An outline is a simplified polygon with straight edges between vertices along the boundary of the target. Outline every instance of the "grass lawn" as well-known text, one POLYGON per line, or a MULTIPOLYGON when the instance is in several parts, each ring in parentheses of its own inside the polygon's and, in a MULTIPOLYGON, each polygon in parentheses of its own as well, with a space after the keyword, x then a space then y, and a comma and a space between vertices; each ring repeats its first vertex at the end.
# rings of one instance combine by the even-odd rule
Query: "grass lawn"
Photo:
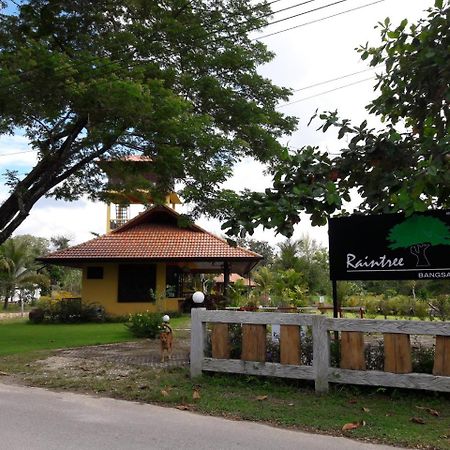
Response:
POLYGON ((126 328, 123 323, 103 323, 99 324, 95 323, 81 324, 41 324, 37 325, 28 323, 29 321, 5 320, 0 322, 0 355, 16 354, 38 350, 43 350, 91 345, 112 343, 133 340, 133 337, 126 328))
MULTIPOLYGON (((63 348, 114 343, 135 340, 123 323, 98 323, 76 324, 32 324, 25 320, 22 319, 18 320, 6 320, 0 321, 0 356, 3 355, 15 354, 39 350, 47 350, 63 348)), ((186 328, 190 327, 190 316, 186 315, 171 320, 171 324, 173 328, 186 328)))

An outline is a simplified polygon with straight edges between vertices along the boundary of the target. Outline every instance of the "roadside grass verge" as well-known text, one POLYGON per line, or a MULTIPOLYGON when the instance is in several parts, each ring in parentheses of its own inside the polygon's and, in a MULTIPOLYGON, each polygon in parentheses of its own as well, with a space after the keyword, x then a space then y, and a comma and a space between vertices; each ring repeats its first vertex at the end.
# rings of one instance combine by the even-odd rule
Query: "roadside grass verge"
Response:
POLYGON ((376 388, 363 388, 333 385, 328 395, 316 395, 311 383, 249 376, 215 374, 206 374, 195 380, 190 379, 188 369, 161 370, 106 362, 69 359, 66 365, 45 364, 58 356, 58 352, 39 352, 0 357, 0 374, 10 374, 13 381, 35 386, 93 394, 166 406, 239 420, 259 421, 279 426, 333 435, 342 435, 361 440, 416 448, 450 450, 450 395, 405 390, 376 388), (344 423, 365 421, 365 425, 350 432, 341 432, 344 423))

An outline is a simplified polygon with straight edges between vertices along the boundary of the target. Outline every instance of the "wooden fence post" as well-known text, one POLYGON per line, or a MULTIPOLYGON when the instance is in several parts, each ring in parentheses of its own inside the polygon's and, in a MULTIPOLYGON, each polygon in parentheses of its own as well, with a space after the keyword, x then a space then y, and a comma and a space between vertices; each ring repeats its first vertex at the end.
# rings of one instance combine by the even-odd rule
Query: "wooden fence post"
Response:
POLYGON ((266 358, 266 325, 256 324, 244 324, 242 327, 242 344, 241 359, 247 361, 265 362, 266 358))
POLYGON ((204 349, 206 333, 205 332, 205 327, 201 320, 200 315, 204 308, 193 308, 191 311, 191 339, 190 362, 190 373, 191 377, 196 377, 202 375, 202 362, 204 355, 204 349))
POLYGON ((450 336, 440 336, 436 336, 435 357, 433 371, 434 375, 446 376, 450 376, 450 336))
POLYGON ((329 388, 328 381, 328 374, 330 362, 330 351, 329 334, 326 327, 327 319, 326 317, 318 316, 314 316, 312 320, 313 350, 313 367, 315 379, 315 389, 317 393, 327 393, 329 388))
POLYGON ((280 330, 280 363, 282 364, 297 365, 301 365, 300 351, 301 353, 300 333, 299 325, 281 325, 280 330))
POLYGON ((410 341, 410 336, 407 334, 385 333, 383 334, 384 342, 384 371, 398 374, 411 373, 412 371, 412 361, 410 341))
POLYGON ((341 360, 340 361, 340 366, 342 369, 359 370, 366 370, 364 347, 364 335, 360 332, 345 332, 341 332, 340 349, 341 360))
POLYGON ((229 327, 227 323, 217 323, 212 326, 211 342, 212 350, 212 358, 219 359, 229 359, 231 350, 229 334, 229 327))

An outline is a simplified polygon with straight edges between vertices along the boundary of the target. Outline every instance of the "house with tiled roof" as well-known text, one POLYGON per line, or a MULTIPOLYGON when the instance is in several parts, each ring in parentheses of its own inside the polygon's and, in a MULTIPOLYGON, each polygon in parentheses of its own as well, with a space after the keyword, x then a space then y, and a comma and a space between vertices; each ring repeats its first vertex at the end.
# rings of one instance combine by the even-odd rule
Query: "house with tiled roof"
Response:
POLYGON ((181 216, 174 209, 167 206, 153 206, 121 226, 102 236, 81 244, 38 258, 43 263, 80 268, 82 271, 82 298, 84 302, 100 303, 109 314, 120 315, 135 312, 163 310, 168 311, 177 311, 181 303, 192 289, 189 283, 196 274, 223 273, 224 279, 228 281, 231 272, 247 275, 263 257, 247 249, 230 246, 227 241, 208 232, 194 224, 182 225, 181 216))

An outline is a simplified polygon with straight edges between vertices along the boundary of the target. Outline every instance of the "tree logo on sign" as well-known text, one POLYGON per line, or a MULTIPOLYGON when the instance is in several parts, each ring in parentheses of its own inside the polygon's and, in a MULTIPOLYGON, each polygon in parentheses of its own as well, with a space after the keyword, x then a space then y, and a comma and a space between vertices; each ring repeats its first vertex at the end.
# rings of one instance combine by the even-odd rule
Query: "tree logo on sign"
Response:
POLYGON ((388 235, 388 239, 391 243, 388 247, 393 250, 400 248, 409 248, 411 254, 415 256, 416 260, 416 267, 428 267, 431 265, 427 256, 427 250, 430 246, 439 245, 450 245, 450 228, 442 221, 434 217, 419 215, 413 215, 404 221, 392 227, 388 235))

